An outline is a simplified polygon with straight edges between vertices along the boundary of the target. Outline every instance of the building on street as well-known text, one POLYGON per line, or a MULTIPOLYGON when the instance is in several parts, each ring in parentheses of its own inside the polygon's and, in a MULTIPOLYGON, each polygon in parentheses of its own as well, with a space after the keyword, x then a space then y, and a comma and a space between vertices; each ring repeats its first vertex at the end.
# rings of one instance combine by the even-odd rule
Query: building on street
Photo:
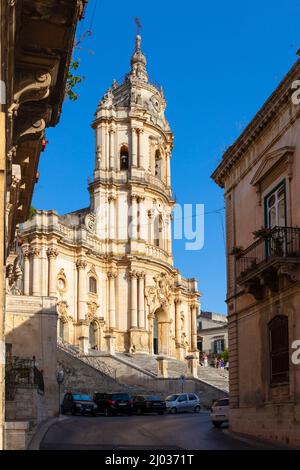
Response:
POLYGON ((300 179, 300 109, 295 90, 300 77, 300 60, 297 61, 234 144, 229 147, 212 176, 215 181, 225 191, 227 242, 227 294, 230 367, 229 372, 230 394, 230 424, 233 431, 265 438, 277 442, 293 445, 300 445, 300 366, 292 362, 292 342, 300 339, 300 273, 299 269, 300 251, 300 216, 299 201, 300 179))
MULTIPOLYGON (((45 128, 58 125, 67 84, 67 75, 72 55, 76 27, 83 14, 86 1, 68 0, 61 2, 54 0, 23 0, 22 2, 14 1, 3 1, 0 5, 1 34, 0 43, 0 223, 0 268, 1 274, 0 279, 0 448, 24 447, 24 441, 29 421, 35 421, 38 405, 33 409, 32 404, 51 388, 53 393, 56 369, 55 360, 55 349, 48 348, 49 342, 47 335, 56 324, 56 306, 55 299, 23 299, 18 286, 22 276, 22 271, 10 249, 14 241, 16 227, 28 218, 34 186, 38 178, 38 167, 40 156, 46 145, 45 128), (18 297, 17 303, 6 295, 6 287, 10 294, 13 288, 18 297), (21 410, 15 404, 20 403, 26 394, 27 401, 21 410), (34 376, 21 377, 20 370, 21 371, 34 372, 34 376), (32 390, 23 386, 22 393, 21 386, 24 381, 31 382, 32 390), (32 394, 38 383, 40 393, 33 398, 32 394), (12 308, 16 314, 13 320, 9 317, 12 308), (46 384, 44 389, 42 369, 46 384), (45 334, 42 340, 41 329, 45 334)), ((49 412, 53 415, 53 404, 49 404, 49 412)))
POLYGON ((222 353, 226 349, 228 348, 228 327, 227 316, 219 314, 213 312, 201 311, 197 319, 197 329, 198 335, 197 339, 198 349, 201 353, 204 353, 210 356, 216 356, 222 353))
POLYGON ((61 343, 78 347, 81 354, 93 352, 139 354, 170 357, 188 363, 193 375, 197 375, 198 356, 197 343, 197 320, 200 294, 195 279, 185 279, 173 265, 171 234, 171 213, 175 203, 172 196, 170 162, 173 145, 173 135, 164 114, 166 103, 162 89, 149 81, 146 66, 146 59, 141 50, 141 38, 137 35, 135 50, 131 59, 131 70, 120 85, 115 80, 98 104, 92 125, 95 135, 95 166, 93 178, 89 182, 90 206, 60 217, 55 211, 37 210, 34 216, 22 225, 15 250, 10 255, 11 265, 22 273, 18 279, 8 280, 6 336, 14 355, 27 353, 35 348, 37 361, 52 370, 55 362, 56 334, 56 311, 57 315, 57 337, 61 343))

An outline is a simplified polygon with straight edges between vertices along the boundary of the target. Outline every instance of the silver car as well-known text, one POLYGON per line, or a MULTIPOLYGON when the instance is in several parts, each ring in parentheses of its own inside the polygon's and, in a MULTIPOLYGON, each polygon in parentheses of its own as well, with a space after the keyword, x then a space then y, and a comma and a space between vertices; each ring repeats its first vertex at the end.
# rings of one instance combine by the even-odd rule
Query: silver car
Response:
POLYGON ((167 409, 170 413, 174 414, 178 412, 191 412, 200 413, 200 401, 197 395, 193 393, 182 393, 180 394, 175 394, 171 395, 166 398, 166 403, 167 409))

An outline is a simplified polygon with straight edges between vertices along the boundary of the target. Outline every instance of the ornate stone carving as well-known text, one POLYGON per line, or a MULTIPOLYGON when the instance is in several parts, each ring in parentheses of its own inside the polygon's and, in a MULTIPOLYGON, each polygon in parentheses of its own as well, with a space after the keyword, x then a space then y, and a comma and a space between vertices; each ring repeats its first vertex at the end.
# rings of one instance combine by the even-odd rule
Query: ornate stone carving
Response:
POLYGON ((66 291, 67 287, 67 278, 64 270, 63 268, 58 272, 57 277, 57 288, 58 290, 61 294, 66 291))
POLYGON ((47 254, 48 258, 57 258, 58 254, 58 252, 57 248, 50 248, 47 250, 47 254))
POLYGON ((108 279, 113 279, 117 278, 117 271, 116 271, 112 270, 114 271, 109 271, 107 274, 108 279))
POLYGON ((95 319, 97 310, 99 307, 99 306, 96 302, 92 301, 88 301, 90 302, 87 302, 88 311, 86 315, 86 320, 90 322, 91 322, 95 319))
POLYGON ((128 274, 130 278, 137 278, 138 276, 138 272, 136 270, 132 270, 128 272, 128 274))
POLYGON ((33 249, 32 247, 30 251, 33 257, 34 256, 36 257, 40 255, 40 249, 37 247, 33 247, 33 249))
POLYGON ((7 285, 7 293, 10 293, 14 295, 21 295, 22 293, 22 285, 23 273, 21 268, 19 264, 19 260, 17 256, 13 263, 8 264, 6 269, 7 285))
POLYGON ((79 259, 76 261, 76 265, 77 269, 86 269, 87 263, 84 259, 79 259))
POLYGON ((23 70, 23 69, 16 74, 15 89, 14 97, 12 105, 10 107, 8 112, 11 116, 16 114, 21 104, 31 101, 37 101, 45 99, 49 96, 50 87, 52 79, 50 71, 39 70, 41 71, 31 70, 23 70))
POLYGON ((68 303, 64 300, 57 302, 57 312, 60 319, 65 323, 66 323, 69 321, 68 308, 69 307, 68 303))
POLYGON ((90 233, 95 233, 96 225, 96 217, 94 213, 89 213, 85 218, 85 225, 90 233))

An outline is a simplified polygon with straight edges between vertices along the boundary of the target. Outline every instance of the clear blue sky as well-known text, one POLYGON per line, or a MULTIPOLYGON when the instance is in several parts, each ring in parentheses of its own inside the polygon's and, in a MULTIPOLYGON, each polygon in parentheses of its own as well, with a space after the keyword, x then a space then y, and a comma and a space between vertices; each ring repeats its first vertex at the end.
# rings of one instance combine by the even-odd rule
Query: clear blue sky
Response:
MULTIPOLYGON (((92 35, 84 40, 75 56, 80 58, 80 72, 86 79, 78 88, 80 96, 77 102, 65 102, 59 126, 47 131, 48 147, 42 155, 39 168, 40 180, 35 189, 33 206, 40 209, 56 209, 60 214, 88 206, 87 177, 92 174, 94 159, 94 136, 90 125, 98 102, 114 78, 119 79, 129 70, 130 59, 134 46, 135 28, 133 17, 138 16, 142 24, 142 48, 147 57, 149 75, 163 85, 168 104, 167 116, 175 136, 175 146, 172 159, 172 181, 177 200, 181 203, 203 203, 207 212, 224 206, 223 193, 210 178, 224 151, 237 137, 297 58, 296 51, 300 47, 299 34, 300 2, 296 0, 213 1, 209 2, 190 0, 180 3, 169 0, 103 2, 99 0, 89 0, 85 19, 78 27, 77 38, 91 27, 92 35)), ((226 290, 225 253, 221 216, 217 213, 205 216, 205 247, 200 251, 184 251, 184 241, 174 241, 175 264, 186 277, 197 277, 202 293, 202 309, 226 313, 226 290)))

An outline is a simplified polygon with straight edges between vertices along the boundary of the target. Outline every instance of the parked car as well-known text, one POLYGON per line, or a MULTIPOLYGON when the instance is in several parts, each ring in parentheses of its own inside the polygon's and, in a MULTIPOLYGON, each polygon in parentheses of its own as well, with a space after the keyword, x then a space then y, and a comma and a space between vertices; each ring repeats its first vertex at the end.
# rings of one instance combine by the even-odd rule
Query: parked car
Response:
POLYGON ((133 401, 131 396, 127 393, 120 392, 118 393, 102 393, 96 392, 93 397, 94 400, 97 405, 98 409, 98 413, 104 413, 105 416, 120 414, 124 414, 131 415, 133 410, 133 401))
POLYGON ((97 406, 90 395, 77 393, 66 393, 64 396, 63 401, 61 406, 61 410, 62 414, 68 413, 85 415, 86 414, 90 414, 96 417, 97 411, 97 406))
POLYGON ((211 414, 210 414, 212 422, 215 427, 219 427, 224 423, 228 423, 229 419, 229 398, 225 397, 214 402, 211 408, 211 414))
POLYGON ((182 393, 180 394, 175 394, 171 395, 166 398, 166 407, 169 412, 174 414, 178 412, 191 412, 200 413, 200 401, 198 396, 193 393, 182 393))
POLYGON ((166 403, 163 399, 158 396, 152 395, 141 395, 133 397, 133 411, 138 414, 151 413, 157 413, 162 416, 166 410, 166 403))

